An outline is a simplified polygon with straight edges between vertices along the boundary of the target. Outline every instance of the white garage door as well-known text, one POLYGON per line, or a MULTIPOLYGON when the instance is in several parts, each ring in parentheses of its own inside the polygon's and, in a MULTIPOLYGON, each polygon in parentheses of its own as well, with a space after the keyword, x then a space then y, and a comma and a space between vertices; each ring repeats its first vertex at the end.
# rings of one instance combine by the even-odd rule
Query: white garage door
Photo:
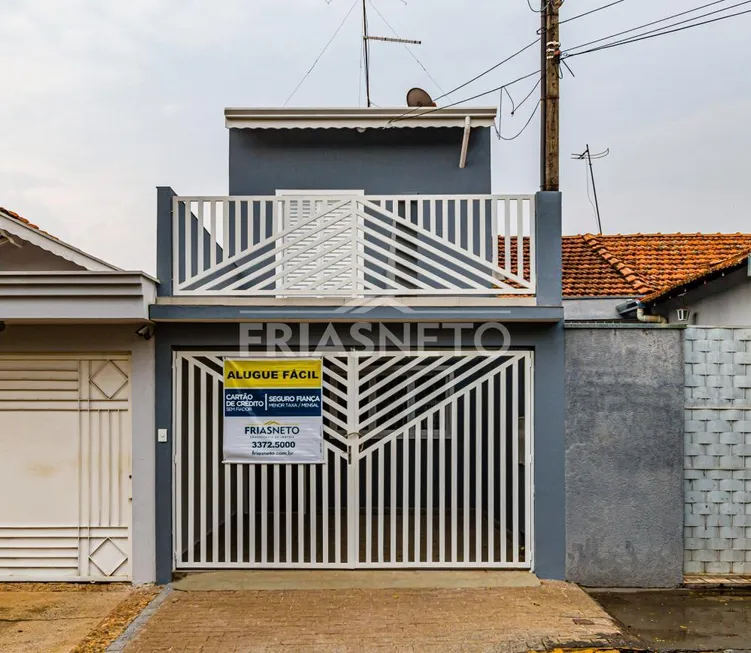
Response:
POLYGON ((130 360, 126 355, 19 355, 0 355, 0 495, 0 580, 125 580, 130 577, 131 469, 130 360))

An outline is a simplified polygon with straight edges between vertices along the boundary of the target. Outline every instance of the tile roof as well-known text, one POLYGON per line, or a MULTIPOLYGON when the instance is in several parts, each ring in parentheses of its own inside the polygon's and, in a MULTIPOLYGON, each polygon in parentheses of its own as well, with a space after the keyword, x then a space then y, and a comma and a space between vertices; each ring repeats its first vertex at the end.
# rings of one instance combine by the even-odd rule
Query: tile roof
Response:
POLYGON ((725 272, 737 267, 745 266, 751 254, 751 248, 747 248, 739 254, 735 254, 711 266, 703 271, 690 275, 683 279, 664 288, 658 290, 650 294, 643 298, 643 302, 652 302, 661 298, 675 291, 703 280, 709 280, 720 273, 725 272))
POLYGON ((706 274, 723 262, 742 256, 751 249, 751 234, 677 234, 580 235, 563 237, 563 296, 568 297, 593 297, 620 296, 635 297, 653 294, 684 282, 690 278, 706 274))
POLYGON ((51 238, 57 239, 47 232, 42 230, 39 226, 31 222, 22 216, 7 208, 0 206, 0 214, 10 218, 19 222, 30 228, 34 229, 42 233, 51 238))

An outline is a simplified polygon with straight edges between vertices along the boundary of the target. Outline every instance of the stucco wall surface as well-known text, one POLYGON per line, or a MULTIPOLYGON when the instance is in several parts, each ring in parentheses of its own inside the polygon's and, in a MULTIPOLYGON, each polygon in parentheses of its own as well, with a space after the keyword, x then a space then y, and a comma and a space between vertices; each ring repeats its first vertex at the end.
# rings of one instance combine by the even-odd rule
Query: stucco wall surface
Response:
POLYGON ((639 587, 664 587, 677 585, 682 581, 683 465, 683 377, 682 330, 673 329, 576 328, 566 330, 566 485, 567 579, 588 586, 639 587))

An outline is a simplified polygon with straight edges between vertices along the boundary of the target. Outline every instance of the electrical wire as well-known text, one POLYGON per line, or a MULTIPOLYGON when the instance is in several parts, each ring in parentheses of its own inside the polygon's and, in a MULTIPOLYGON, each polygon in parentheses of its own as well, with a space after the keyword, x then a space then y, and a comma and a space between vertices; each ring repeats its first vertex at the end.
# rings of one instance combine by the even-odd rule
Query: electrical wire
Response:
POLYGON ((540 77, 525 98, 516 106, 512 109, 511 115, 514 115, 518 109, 522 107, 539 87, 543 79, 540 77))
MULTIPOLYGON (((448 96, 480 79, 482 77, 490 73, 530 48, 540 42, 540 38, 537 39, 496 64, 468 81, 452 89, 446 93, 433 99, 436 101, 448 96)), ((392 120, 391 122, 402 119, 420 110, 420 107, 414 107, 401 116, 392 120)), ((499 90, 504 87, 499 87, 488 93, 479 94, 478 98, 499 90)), ((462 100, 447 106, 454 106, 470 100, 462 100)), ((529 75, 524 78, 531 76, 529 75)))
POLYGON ((526 103, 540 85, 542 81, 542 75, 540 77, 530 91, 517 106, 513 98, 508 90, 505 86, 501 89, 501 94, 499 104, 499 118, 497 127, 494 120, 494 128, 499 140, 504 140, 509 141, 514 140, 520 136, 526 129, 539 108, 539 101, 532 114, 523 127, 520 132, 513 137, 509 138, 502 135, 503 101, 503 94, 506 94, 512 104, 512 109, 509 115, 514 116, 518 110, 526 103))
POLYGON ((559 22, 559 25, 561 25, 598 12, 618 4, 624 2, 624 0, 615 0, 607 4, 575 16, 571 17, 559 22))
MULTIPOLYGON (((535 9, 532 5, 530 0, 527 0, 527 3, 531 11, 538 14, 541 14, 543 10, 541 9, 535 9)), ((547 8, 550 6, 551 0, 547 0, 549 1, 545 3, 545 8, 547 8)))
POLYGON ((645 24, 590 41, 567 49, 568 52, 608 40, 608 39, 627 34, 661 23, 707 8, 727 1, 728 0, 716 0, 700 6, 653 21, 645 24))
POLYGON ((517 134, 512 137, 504 137, 498 129, 498 134, 499 138, 505 141, 511 141, 515 140, 521 136, 531 123, 533 119, 537 113, 541 105, 541 101, 538 101, 536 104, 534 109, 525 124, 522 128, 517 134))
MULTIPOLYGON (((430 73, 417 56, 407 44, 402 44, 405 49, 418 64, 437 88, 444 94, 443 97, 447 95, 441 87, 440 85, 430 73)), ((391 25, 372 0, 367 0, 381 19, 396 37, 399 39, 401 38, 392 25, 391 25)))
MULTIPOLYGON (((569 54, 565 52, 563 56, 568 58, 612 48, 658 37, 717 22, 742 15, 751 13, 751 9, 696 23, 673 29, 668 29, 674 25, 669 25, 662 29, 657 33, 646 33, 646 35, 638 35, 628 39, 625 39, 586 50, 569 54)), ((739 4, 749 4, 751 0, 739 4)))
POLYGON ((483 72, 477 75, 468 81, 454 88, 450 91, 442 96, 435 98, 437 100, 464 88, 469 85, 498 68, 504 64, 518 56, 530 48, 539 43, 539 38, 538 38, 506 58, 495 64, 483 72))
POLYGON ((341 30, 357 4, 358 0, 354 0, 350 8, 344 17, 342 21, 313 63, 309 70, 305 74, 285 102, 283 106, 287 106, 289 102, 315 68, 318 63, 335 39, 341 30))
POLYGON ((427 115, 471 101, 497 92, 505 88, 536 75, 540 74, 539 69, 517 78, 507 83, 489 90, 440 107, 433 108, 415 115, 414 112, 425 108, 416 106, 413 110, 407 112, 388 121, 387 125, 413 117, 417 117, 421 118, 427 115))

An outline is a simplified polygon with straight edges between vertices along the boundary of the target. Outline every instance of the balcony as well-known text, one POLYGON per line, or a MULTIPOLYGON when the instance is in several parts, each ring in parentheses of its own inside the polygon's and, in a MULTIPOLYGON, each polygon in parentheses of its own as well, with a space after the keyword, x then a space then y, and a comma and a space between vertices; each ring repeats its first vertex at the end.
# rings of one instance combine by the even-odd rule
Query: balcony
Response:
POLYGON ((536 294, 535 195, 411 195, 391 196, 311 194, 280 194, 276 196, 172 197, 172 292, 173 296, 297 299, 339 299, 375 297, 466 296, 533 300, 536 294))

